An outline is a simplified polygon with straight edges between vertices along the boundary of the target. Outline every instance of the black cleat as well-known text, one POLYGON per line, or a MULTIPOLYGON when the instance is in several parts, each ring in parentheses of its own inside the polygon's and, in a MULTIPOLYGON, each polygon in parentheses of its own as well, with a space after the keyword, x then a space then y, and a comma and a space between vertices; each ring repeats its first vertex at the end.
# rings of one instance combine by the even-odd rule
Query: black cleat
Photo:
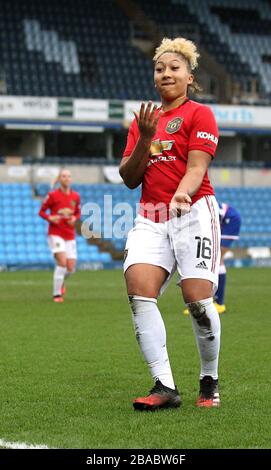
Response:
POLYGON ((140 397, 133 401, 133 406, 135 410, 144 411, 152 411, 163 408, 178 408, 181 404, 181 399, 177 387, 175 387, 175 390, 169 388, 165 386, 158 380, 157 380, 154 387, 151 390, 148 396, 144 397, 140 397))
POLYGON ((220 405, 220 398, 218 388, 218 380, 213 379, 211 376, 204 376, 200 381, 200 389, 199 396, 196 402, 196 406, 199 407, 204 407, 208 408, 215 407, 219 407, 220 405))

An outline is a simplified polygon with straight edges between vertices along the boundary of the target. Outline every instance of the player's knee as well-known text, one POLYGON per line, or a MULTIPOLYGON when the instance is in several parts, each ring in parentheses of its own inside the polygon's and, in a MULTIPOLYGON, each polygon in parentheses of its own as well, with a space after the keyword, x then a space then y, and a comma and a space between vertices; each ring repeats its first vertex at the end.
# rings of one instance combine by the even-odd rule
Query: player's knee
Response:
POLYGON ((211 281, 205 280, 198 280, 198 282, 194 282, 190 279, 183 281, 181 286, 184 300, 185 300, 185 303, 196 303, 201 300, 198 299, 206 299, 212 297, 213 293, 213 285, 211 281))
POLYGON ((140 265, 132 265, 127 269, 125 273, 125 277, 128 295, 133 295, 142 296, 148 298, 157 298, 159 294, 162 283, 163 285, 164 280, 161 274, 159 267, 153 267, 149 271, 149 266, 145 269, 140 265), (148 271, 149 275, 146 275, 146 270, 148 271))
POLYGON ((58 267, 64 268, 68 267, 66 265, 66 262, 64 261, 58 261, 57 264, 58 267))
POLYGON ((67 269, 67 274, 70 275, 74 274, 74 273, 76 270, 76 262, 73 260, 67 259, 66 267, 67 269))
POLYGON ((132 267, 126 271, 125 276, 128 296, 133 295, 149 298, 157 298, 159 294, 160 286, 160 282, 157 282, 156 279, 152 279, 146 278, 144 271, 137 271, 132 269, 132 267))
POLYGON ((134 295, 149 298, 157 298, 159 293, 159 291, 156 286, 146 285, 141 284, 143 283, 134 282, 127 282, 127 288, 128 296, 132 296, 134 295))
POLYGON ((74 274, 76 270, 76 267, 71 268, 67 267, 67 273, 70 275, 74 274))

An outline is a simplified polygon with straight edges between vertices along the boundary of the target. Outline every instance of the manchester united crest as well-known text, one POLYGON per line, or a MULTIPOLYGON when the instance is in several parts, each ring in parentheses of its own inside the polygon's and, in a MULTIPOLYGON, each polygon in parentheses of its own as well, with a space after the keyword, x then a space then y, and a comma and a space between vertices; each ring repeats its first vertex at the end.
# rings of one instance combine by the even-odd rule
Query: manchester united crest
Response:
POLYGON ((184 119, 179 117, 176 118, 168 122, 166 129, 166 133, 167 132, 171 134, 172 134, 178 131, 180 128, 184 119))

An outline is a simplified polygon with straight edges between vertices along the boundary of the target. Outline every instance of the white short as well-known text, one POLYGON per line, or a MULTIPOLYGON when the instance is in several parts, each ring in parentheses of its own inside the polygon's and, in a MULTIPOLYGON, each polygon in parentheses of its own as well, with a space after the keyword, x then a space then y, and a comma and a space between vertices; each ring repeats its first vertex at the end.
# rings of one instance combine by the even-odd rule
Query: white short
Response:
POLYGON ((196 278, 211 280, 215 292, 218 285, 218 276, 220 260, 220 230, 218 205, 214 196, 205 196, 192 205, 189 213, 180 217, 175 217, 165 223, 156 223, 139 215, 135 220, 135 227, 129 231, 125 250, 124 273, 132 264, 145 263, 163 267, 170 274, 162 288, 160 294, 164 291, 177 268, 179 276, 178 285, 183 279, 196 278))
POLYGON ((63 252, 66 254, 66 258, 69 259, 76 259, 77 255, 76 240, 64 240, 62 237, 54 235, 49 235, 48 238, 48 244, 52 254, 63 252))

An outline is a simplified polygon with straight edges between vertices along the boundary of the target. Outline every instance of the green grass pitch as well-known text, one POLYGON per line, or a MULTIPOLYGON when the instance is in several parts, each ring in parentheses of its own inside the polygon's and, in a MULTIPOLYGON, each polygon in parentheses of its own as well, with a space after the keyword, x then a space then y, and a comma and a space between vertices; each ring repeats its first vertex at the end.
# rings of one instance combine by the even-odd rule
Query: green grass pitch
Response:
POLYGON ((0 274, 1 362, 1 404, 0 439, 59 448, 115 449, 126 448, 180 449, 205 448, 270 448, 270 326, 271 322, 270 269, 228 269, 227 302, 228 312, 222 316, 222 341, 220 367, 220 388, 222 403, 221 409, 198 409, 193 406, 198 393, 199 362, 189 317, 182 315, 183 302, 174 281, 158 302, 167 327, 168 349, 176 383, 182 394, 183 404, 181 408, 150 413, 134 412, 131 403, 133 398, 146 393, 152 386, 152 381, 135 339, 121 271, 78 272, 68 282, 65 304, 54 304, 50 297, 52 272, 21 272, 0 274))

